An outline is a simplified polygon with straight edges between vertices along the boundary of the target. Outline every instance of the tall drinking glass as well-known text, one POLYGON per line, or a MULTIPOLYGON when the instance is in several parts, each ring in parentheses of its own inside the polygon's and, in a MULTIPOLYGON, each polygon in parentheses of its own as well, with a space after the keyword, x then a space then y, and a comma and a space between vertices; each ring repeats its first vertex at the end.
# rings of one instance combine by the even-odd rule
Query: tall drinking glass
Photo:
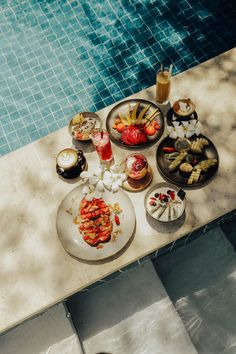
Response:
POLYGON ((161 69, 157 72, 156 77, 156 99, 157 103, 163 104, 167 104, 169 99, 171 83, 172 69, 172 64, 169 69, 167 68, 163 68, 161 65, 161 69))
POLYGON ((92 141, 95 147, 101 162, 111 162, 113 158, 113 155, 110 140, 108 132, 104 130, 100 130, 96 129, 92 132, 91 137, 92 141))

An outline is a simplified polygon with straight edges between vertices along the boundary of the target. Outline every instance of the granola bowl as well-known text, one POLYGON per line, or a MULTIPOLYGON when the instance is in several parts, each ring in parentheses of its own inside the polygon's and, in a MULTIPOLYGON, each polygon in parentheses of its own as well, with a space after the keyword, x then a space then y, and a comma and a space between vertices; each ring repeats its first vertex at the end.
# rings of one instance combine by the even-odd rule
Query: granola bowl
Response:
POLYGON ((185 192, 181 189, 172 184, 163 182, 155 185, 147 191, 144 202, 147 213, 154 219, 161 222, 170 222, 174 221, 182 216, 185 210, 186 204, 185 192))
POLYGON ((101 129, 102 125, 102 121, 98 115, 92 112, 80 112, 73 116, 69 123, 69 127, 68 127, 70 135, 72 136, 74 140, 79 141, 85 142, 91 140, 91 132, 95 129, 101 129))

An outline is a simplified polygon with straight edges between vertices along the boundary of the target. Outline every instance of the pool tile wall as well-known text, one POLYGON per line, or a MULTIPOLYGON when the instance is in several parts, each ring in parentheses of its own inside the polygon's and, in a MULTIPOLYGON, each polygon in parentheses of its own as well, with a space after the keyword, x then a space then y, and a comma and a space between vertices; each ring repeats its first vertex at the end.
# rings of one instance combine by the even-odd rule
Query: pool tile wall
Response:
POLYGON ((10 152, 66 125, 69 119, 75 112, 83 110, 95 111, 149 86, 155 84, 155 73, 161 62, 165 64, 174 63, 174 74, 183 71, 235 46, 236 39, 236 8, 233 1, 191 0, 148 0, 125 1, 117 0, 82 0, 78 1, 62 0, 17 0, 0 0, 0 156, 10 152))

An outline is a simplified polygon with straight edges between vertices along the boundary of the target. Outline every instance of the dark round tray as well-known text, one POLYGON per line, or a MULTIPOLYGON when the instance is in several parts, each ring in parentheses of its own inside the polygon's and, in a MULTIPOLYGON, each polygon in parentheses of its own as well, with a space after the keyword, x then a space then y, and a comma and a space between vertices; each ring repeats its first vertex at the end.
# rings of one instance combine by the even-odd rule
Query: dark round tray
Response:
MULTIPOLYGON (((201 174, 200 178, 199 178, 198 182, 194 182, 192 185, 188 185, 187 182, 189 177, 184 177, 180 174, 178 170, 171 172, 168 168, 170 162, 165 157, 166 154, 162 152, 163 148, 168 146, 171 147, 175 145, 176 140, 168 137, 162 140, 157 149, 156 155, 157 167, 160 173, 164 179, 177 185, 186 188, 197 188, 203 186, 209 182, 217 172, 219 163, 219 156, 215 146, 208 138, 202 135, 197 136, 202 137, 207 139, 209 141, 209 145, 204 147, 203 153, 197 155, 200 156, 200 160, 202 160, 210 158, 217 159, 217 164, 213 166, 207 171, 201 174)), ((189 138, 190 141, 195 139, 189 138)))
POLYGON ((160 109, 157 105, 152 102, 146 100, 140 99, 132 99, 123 101, 116 105, 109 113, 106 120, 106 128, 109 133, 111 141, 123 148, 132 149, 142 149, 150 146, 156 143, 161 137, 164 131, 164 120, 163 115, 160 109), (121 139, 121 133, 117 132, 113 127, 114 121, 118 116, 119 113, 123 114, 126 113, 129 108, 129 104, 132 108, 137 102, 140 102, 140 106, 138 112, 147 105, 152 104, 148 112, 158 108, 161 114, 155 119, 158 123, 160 125, 160 129, 156 133, 155 135, 151 136, 147 136, 148 141, 144 144, 134 145, 129 145, 124 143, 121 139))

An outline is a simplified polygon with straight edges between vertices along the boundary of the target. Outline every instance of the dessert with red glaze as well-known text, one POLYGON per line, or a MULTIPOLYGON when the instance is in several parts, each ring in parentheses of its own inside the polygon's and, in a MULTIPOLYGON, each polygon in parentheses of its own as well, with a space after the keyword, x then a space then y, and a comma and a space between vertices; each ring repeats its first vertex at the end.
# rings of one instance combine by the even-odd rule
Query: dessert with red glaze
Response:
POLYGON ((126 128, 125 129, 122 133, 121 139, 125 144, 130 145, 136 145, 145 144, 147 141, 147 136, 141 131, 139 127, 134 125, 131 125, 126 128))
POLYGON ((145 156, 141 154, 129 154, 125 161, 125 171, 127 175, 131 178, 136 180, 144 178, 146 176, 148 169, 148 164, 147 160, 145 156))

